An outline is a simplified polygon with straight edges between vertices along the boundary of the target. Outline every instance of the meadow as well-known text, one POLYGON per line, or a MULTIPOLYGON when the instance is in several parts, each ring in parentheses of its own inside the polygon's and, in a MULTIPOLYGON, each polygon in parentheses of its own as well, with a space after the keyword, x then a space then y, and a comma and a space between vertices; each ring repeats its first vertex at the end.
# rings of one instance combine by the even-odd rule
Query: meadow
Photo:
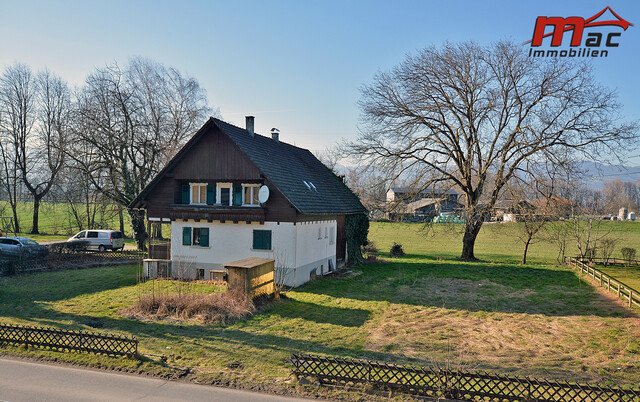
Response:
MULTIPOLYGON (((44 202, 41 203, 39 213, 39 227, 40 235, 29 235, 28 232, 32 229, 33 215, 33 204, 29 202, 19 202, 17 210, 19 223, 21 230, 20 234, 31 238, 37 241, 47 241, 64 240, 81 230, 74 217, 69 203, 62 202, 58 203, 44 202)), ((119 229, 119 217, 115 205, 105 205, 103 210, 99 209, 95 215, 95 221, 102 229, 119 229)), ((0 201, 0 216, 7 217, 13 217, 11 207, 7 201, 0 201)), ((130 237, 130 220, 128 215, 125 210, 124 215, 125 236, 130 237)), ((83 211, 84 205, 77 205, 76 207, 83 211)), ((86 229, 85 223, 82 229, 86 229)))
MULTIPOLYGON (((630 310, 564 266, 553 264, 556 252, 540 245, 532 250, 532 264, 519 266, 519 248, 509 247, 509 234, 497 229, 486 230, 479 239, 477 256, 484 261, 471 263, 457 261, 459 241, 452 232, 444 236, 424 236, 418 225, 373 223, 369 236, 381 250, 378 263, 354 267, 349 275, 319 279, 287 293, 286 297, 243 321, 224 326, 175 321, 140 321, 127 318, 120 312, 149 292, 170 290, 177 285, 169 281, 139 282, 139 266, 109 267, 0 278, 0 321, 133 335, 140 339, 141 360, 8 347, 0 348, 0 353, 63 361, 71 363, 183 378, 206 384, 218 384, 281 392, 320 392, 316 389, 301 387, 291 380, 287 358, 293 353, 308 353, 434 366, 486 370, 521 375, 625 385, 637 384, 640 379, 640 321, 637 310, 630 310), (401 242, 407 256, 391 259, 386 251, 396 241, 401 242)), ((192 291, 211 292, 218 289, 195 283, 192 291)), ((324 397, 336 397, 331 390, 322 390, 324 397)))

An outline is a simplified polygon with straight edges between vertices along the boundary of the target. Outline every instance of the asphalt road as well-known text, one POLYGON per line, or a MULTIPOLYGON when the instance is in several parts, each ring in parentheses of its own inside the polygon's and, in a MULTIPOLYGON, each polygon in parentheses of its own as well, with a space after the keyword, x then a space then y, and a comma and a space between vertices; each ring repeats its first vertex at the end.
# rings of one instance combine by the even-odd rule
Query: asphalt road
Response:
POLYGON ((303 399, 290 398, 231 389, 167 381, 159 379, 113 373, 88 369, 83 369, 16 360, 0 359, 0 401, 18 402, 23 401, 62 401, 66 402, 81 401, 209 401, 222 402, 232 401, 245 402, 262 401, 271 402, 279 401, 288 402, 303 401, 303 399))

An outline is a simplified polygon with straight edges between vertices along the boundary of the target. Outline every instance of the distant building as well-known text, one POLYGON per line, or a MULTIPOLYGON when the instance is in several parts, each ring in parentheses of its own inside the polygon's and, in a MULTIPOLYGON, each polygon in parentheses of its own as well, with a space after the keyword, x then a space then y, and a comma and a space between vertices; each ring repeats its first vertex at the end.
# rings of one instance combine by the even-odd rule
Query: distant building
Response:
POLYGON ((392 220, 411 221, 429 221, 436 216, 445 213, 450 213, 462 208, 458 201, 459 194, 453 190, 428 189, 420 191, 411 188, 395 187, 388 190, 386 196, 388 214, 388 218, 392 220))
POLYGON ((628 218, 628 212, 627 208, 623 208, 625 207, 619 209, 618 220, 627 220, 628 218))

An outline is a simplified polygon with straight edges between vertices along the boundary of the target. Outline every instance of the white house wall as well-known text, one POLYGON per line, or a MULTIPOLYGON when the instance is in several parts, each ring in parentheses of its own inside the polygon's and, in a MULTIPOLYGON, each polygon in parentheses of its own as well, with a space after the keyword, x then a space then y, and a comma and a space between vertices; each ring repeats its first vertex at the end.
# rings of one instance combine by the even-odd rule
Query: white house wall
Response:
POLYGON ((297 239, 296 244, 296 276, 293 282, 293 286, 298 286, 308 281, 313 270, 315 269, 318 276, 329 271, 330 268, 329 261, 330 259, 335 270, 336 266, 336 243, 337 223, 334 219, 333 221, 306 222, 300 222, 296 223, 296 235, 297 239), (333 229, 333 236, 330 234, 333 229))
POLYGON ((337 225, 336 221, 285 223, 267 222, 263 224, 253 223, 212 222, 188 220, 190 221, 172 221, 171 226, 171 237, 172 275, 188 278, 195 278, 196 268, 204 270, 205 279, 209 279, 211 271, 221 270, 223 264, 248 257, 275 258, 277 267, 285 267, 285 286, 299 286, 308 281, 314 269, 317 275, 328 272, 331 259, 334 269, 336 265, 336 239, 337 225), (182 245, 183 227, 209 228, 209 247, 191 246, 182 245), (272 230, 272 250, 253 250, 253 230, 272 230))
POLYGON ((173 265, 172 274, 177 277, 177 266, 186 266, 195 276, 195 268, 205 269, 205 279, 209 278, 210 270, 223 270, 223 264, 249 257, 275 258, 273 250, 253 250, 253 230, 272 230, 272 247, 276 244, 291 245, 287 247, 280 247, 279 252, 283 259, 295 261, 295 229, 293 223, 280 223, 268 222, 262 225, 257 223, 247 224, 243 222, 235 223, 225 223, 188 220, 190 221, 174 221, 171 225, 172 238, 171 247, 171 253, 173 265), (209 228, 209 247, 191 246, 182 245, 182 235, 184 227, 209 228))

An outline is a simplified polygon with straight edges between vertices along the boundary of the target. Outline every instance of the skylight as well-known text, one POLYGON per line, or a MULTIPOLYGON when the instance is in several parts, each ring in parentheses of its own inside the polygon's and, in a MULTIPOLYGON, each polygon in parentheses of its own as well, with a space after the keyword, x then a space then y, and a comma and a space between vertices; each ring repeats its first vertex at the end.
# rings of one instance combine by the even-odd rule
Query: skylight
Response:
POLYGON ((317 192, 317 188, 316 187, 313 183, 309 181, 303 180, 303 182, 307 188, 311 191, 313 191, 317 192))

